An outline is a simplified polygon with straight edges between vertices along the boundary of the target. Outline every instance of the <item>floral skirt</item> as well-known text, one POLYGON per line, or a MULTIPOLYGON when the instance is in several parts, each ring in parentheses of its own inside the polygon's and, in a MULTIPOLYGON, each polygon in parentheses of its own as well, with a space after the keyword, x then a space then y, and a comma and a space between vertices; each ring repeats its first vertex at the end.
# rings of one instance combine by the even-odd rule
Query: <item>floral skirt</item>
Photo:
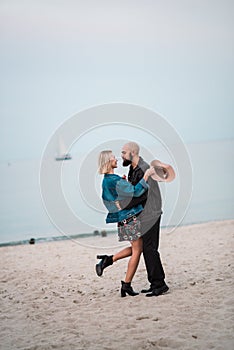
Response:
POLYGON ((122 221, 118 223, 118 233, 119 241, 134 241, 138 239, 142 236, 140 220, 138 220, 136 216, 133 217, 122 221))

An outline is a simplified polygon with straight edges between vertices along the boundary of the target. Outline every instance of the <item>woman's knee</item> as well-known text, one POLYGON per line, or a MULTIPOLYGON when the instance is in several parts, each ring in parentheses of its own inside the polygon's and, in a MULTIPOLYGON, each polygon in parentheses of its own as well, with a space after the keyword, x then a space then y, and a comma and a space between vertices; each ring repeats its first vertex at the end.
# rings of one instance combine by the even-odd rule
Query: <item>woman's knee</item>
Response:
POLYGON ((137 241, 133 241, 132 243, 132 247, 133 253, 141 254, 143 252, 143 248, 142 239, 138 239, 137 241))

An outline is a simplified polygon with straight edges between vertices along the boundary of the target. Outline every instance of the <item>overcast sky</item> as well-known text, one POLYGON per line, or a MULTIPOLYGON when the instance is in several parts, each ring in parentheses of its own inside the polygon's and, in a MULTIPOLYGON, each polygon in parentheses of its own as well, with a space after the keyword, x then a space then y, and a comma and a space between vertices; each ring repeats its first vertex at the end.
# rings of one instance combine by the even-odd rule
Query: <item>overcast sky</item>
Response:
POLYGON ((230 0, 151 0, 138 1, 124 0, 113 1, 43 0, 0 0, 0 114, 1 122, 0 135, 2 150, 0 160, 7 160, 40 157, 50 136, 64 120, 83 109, 99 104, 113 102, 126 102, 144 106, 162 114, 175 128, 186 142, 197 142, 229 138, 233 138, 233 93, 234 69, 233 32, 234 2, 230 0))

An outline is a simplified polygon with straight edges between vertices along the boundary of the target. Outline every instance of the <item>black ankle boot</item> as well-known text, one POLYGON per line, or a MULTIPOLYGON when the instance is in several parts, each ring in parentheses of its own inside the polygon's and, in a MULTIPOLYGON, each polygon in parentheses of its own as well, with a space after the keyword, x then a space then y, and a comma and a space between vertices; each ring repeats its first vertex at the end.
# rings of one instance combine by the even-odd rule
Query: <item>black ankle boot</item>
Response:
POLYGON ((140 293, 135 292, 132 288, 131 286, 131 282, 125 283, 127 282, 121 281, 122 286, 121 287, 121 297, 126 297, 126 293, 130 295, 131 296, 135 296, 139 294, 140 293))
POLYGON ((101 259, 101 261, 97 264, 96 265, 96 272, 98 276, 102 276, 103 272, 104 269, 109 266, 113 264, 113 255, 110 256, 106 255, 97 255, 97 259, 101 259))

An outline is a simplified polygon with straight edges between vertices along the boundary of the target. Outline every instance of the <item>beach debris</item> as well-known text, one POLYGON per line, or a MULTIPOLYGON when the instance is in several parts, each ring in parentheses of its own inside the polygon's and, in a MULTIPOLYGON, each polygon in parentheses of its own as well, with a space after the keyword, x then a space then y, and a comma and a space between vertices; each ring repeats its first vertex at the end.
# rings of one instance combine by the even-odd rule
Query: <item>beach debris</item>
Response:
POLYGON ((194 281, 189 284, 192 286, 196 285, 196 282, 194 281))
POLYGON ((141 315, 143 316, 139 316, 135 319, 138 320, 148 319, 151 317, 147 315, 141 315))
POLYGON ((101 232, 101 236, 104 237, 108 236, 107 235, 107 234, 106 230, 102 230, 101 232))
POLYGON ((29 244, 35 244, 35 238, 31 238, 29 241, 29 244))
POLYGON ((98 230, 94 230, 93 233, 94 236, 96 236, 100 234, 98 230))

